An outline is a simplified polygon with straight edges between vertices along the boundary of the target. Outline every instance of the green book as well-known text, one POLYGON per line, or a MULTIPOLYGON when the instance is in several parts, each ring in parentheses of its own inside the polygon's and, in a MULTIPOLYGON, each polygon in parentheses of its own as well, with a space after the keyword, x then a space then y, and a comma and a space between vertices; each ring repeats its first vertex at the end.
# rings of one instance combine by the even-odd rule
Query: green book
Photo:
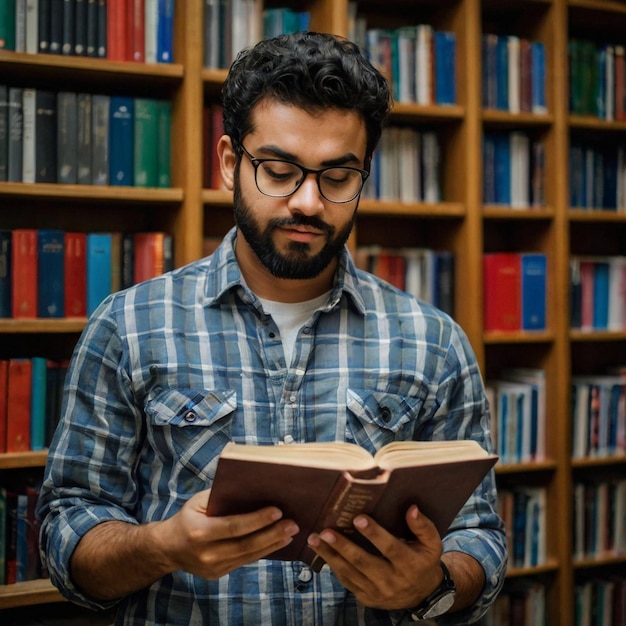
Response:
POLYGON ((168 100, 157 100, 157 116, 158 120, 157 124, 158 132, 157 163, 157 187, 168 188, 171 186, 171 102, 168 100))
POLYGON ((16 46, 16 35, 15 31, 16 19, 16 5, 15 0, 0 0, 0 50, 10 50, 14 51, 16 46))
POLYGON ((134 133, 134 186, 141 187, 157 187, 158 142, 158 127, 157 104, 156 99, 135 98, 134 133))

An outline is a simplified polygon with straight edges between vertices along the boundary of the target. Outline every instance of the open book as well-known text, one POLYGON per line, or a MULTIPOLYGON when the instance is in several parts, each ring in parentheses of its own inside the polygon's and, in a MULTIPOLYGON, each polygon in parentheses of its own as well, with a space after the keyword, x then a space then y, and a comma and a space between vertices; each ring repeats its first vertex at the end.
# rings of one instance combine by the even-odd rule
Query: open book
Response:
POLYGON ((376 551, 351 524, 356 515, 365 512, 396 536, 408 539, 412 537, 405 520, 406 511, 413 503, 434 523, 442 536, 471 494, 497 460, 497 456, 489 454, 474 440, 457 441, 395 442, 386 445, 373 456, 366 449, 346 442, 307 443, 271 446, 259 446, 228 443, 221 453, 209 499, 207 513, 214 517, 254 511, 265 506, 274 505, 282 510, 285 518, 295 519, 300 528, 292 543, 266 557, 284 560, 302 560, 318 571, 322 564, 307 544, 307 536, 332 527, 371 551, 376 551))

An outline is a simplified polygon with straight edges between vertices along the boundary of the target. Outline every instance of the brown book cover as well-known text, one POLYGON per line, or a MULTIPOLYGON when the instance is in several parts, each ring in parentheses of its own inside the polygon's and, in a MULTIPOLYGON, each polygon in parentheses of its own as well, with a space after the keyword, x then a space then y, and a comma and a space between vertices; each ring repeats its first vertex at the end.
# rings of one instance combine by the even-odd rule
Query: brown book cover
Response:
POLYGON ((406 511, 413 503, 435 524, 440 534, 444 535, 457 513, 497 460, 497 456, 488 453, 474 440, 434 442, 394 442, 384 447, 374 456, 359 446, 343 442, 309 443, 272 446, 258 446, 228 443, 220 456, 209 498, 207 515, 219 516, 251 512, 270 505, 279 507, 286 518, 294 519, 301 528, 292 543, 268 556, 280 560, 302 560, 318 571, 322 564, 307 544, 307 537, 326 528, 339 530, 361 545, 374 551, 353 527, 352 521, 357 514, 366 513, 396 536, 408 539, 412 537, 405 520, 406 511))

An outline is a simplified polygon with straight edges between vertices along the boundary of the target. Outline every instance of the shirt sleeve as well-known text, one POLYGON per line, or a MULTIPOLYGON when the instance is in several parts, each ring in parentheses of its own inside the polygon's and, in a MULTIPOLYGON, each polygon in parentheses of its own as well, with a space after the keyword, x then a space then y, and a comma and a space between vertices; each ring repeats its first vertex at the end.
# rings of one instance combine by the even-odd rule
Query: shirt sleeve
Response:
POLYGON ((61 419, 51 445, 37 509, 38 518, 41 522, 40 545, 42 557, 50 573, 51 582, 71 601, 93 608, 107 608, 116 603, 99 603, 85 596, 72 580, 70 573, 70 559, 81 538, 93 527, 105 521, 114 520, 137 524, 133 511, 137 503, 137 490, 132 474, 137 446, 127 444, 140 437, 140 428, 130 391, 131 387, 123 366, 124 360, 121 342, 103 304, 87 326, 77 345, 66 376, 61 419))

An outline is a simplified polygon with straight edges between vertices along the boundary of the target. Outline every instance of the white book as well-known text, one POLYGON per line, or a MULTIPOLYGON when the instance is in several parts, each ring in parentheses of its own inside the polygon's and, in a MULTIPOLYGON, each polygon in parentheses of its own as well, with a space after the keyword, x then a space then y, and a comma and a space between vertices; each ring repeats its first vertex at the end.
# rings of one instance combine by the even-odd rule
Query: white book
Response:
POLYGON ((146 63, 157 63, 157 51, 158 47, 157 43, 158 31, 158 10, 159 0, 144 0, 144 54, 146 63))
POLYGON ((528 135, 522 132, 512 132, 510 136, 511 166, 511 207, 518 209, 528 208, 529 204, 530 160, 530 141, 528 135))
POLYGON ((421 24, 417 26, 417 38, 416 55, 417 61, 416 65, 417 69, 417 102, 423 105, 427 105, 431 104, 433 100, 432 95, 433 91, 432 78, 432 36, 433 38, 432 26, 427 24, 421 24))
POLYGON ((613 45, 607 45, 605 49, 605 86, 605 119, 612 122, 615 118, 615 71, 614 56, 615 50, 613 45))
POLYGON ((624 330, 626 327, 626 256, 609 256, 609 297, 608 320, 608 330, 624 330))
POLYGON ((25 23, 26 35, 25 44, 26 48, 25 52, 34 54, 38 53, 39 40, 38 39, 38 22, 39 4, 38 0, 26 0, 26 25, 25 23))
POLYGON ((414 128, 410 127, 400 128, 398 143, 398 152, 399 198, 402 202, 409 203, 414 203, 420 201, 420 133, 414 128))
POLYGON ((520 101, 520 69, 521 65, 520 60, 520 39, 516 36, 508 36, 507 40, 508 56, 508 104, 509 112, 514 113, 519 113, 521 109, 520 101))
POLYGON ((415 26, 406 26, 398 29, 398 44, 399 92, 396 96, 399 102, 417 102, 416 79, 417 75, 416 68, 416 60, 417 30, 415 26))
POLYGON ((589 385, 581 381, 573 380, 574 392, 574 412, 572 416, 572 429, 573 439, 572 454, 573 458, 578 459, 587 457, 588 453, 589 421, 588 422, 589 410, 589 385))
POLYGON ((36 89, 27 88, 23 90, 23 136, 22 177, 22 182, 27 183, 35 183, 36 163, 36 89))
POLYGON ((26 0, 14 0, 15 9, 15 52, 26 52, 26 0))
POLYGON ((423 201, 429 203, 438 203, 441 199, 441 195, 439 175, 440 159, 440 151, 438 138, 436 133, 431 131, 422 133, 421 142, 422 151, 421 151, 423 195, 423 201))

